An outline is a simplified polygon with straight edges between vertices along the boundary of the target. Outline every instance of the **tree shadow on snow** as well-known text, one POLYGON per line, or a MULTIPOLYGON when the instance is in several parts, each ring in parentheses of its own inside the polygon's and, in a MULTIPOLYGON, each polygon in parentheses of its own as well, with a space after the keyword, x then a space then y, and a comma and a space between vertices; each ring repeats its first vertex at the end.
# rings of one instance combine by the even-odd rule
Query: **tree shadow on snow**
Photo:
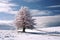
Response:
POLYGON ((56 32, 23 32, 29 34, 40 35, 44 35, 55 36, 59 36, 60 38, 60 32, 54 31, 56 32))

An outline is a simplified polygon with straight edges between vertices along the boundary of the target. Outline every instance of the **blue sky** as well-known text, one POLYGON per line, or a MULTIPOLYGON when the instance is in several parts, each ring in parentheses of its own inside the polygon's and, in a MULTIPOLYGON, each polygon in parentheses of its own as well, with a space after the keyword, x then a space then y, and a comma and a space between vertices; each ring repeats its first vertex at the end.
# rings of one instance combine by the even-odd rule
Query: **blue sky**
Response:
POLYGON ((37 25, 44 26, 60 26, 60 0, 0 0, 0 24, 3 23, 8 23, 15 19, 15 14, 17 14, 17 13, 22 6, 26 6, 30 9, 31 15, 37 17, 41 17, 36 19, 39 19, 35 22, 37 22, 37 25))
POLYGON ((51 16, 60 15, 60 0, 0 0, 0 20, 10 20, 14 19, 15 13, 17 13, 17 12, 20 8, 22 6, 26 6, 30 8, 31 10, 32 15, 35 16, 51 16))

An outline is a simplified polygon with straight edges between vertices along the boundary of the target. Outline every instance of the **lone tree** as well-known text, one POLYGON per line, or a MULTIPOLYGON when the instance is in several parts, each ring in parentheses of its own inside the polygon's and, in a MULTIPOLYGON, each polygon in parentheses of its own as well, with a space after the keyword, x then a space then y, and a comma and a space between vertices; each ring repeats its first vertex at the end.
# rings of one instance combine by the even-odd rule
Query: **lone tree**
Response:
POLYGON ((15 23, 15 24, 17 28, 18 31, 21 27, 22 28, 24 33, 25 31, 26 28, 31 29, 33 29, 35 24, 34 21, 34 19, 32 19, 32 15, 31 17, 30 12, 28 8, 26 7, 21 7, 21 8, 18 12, 16 16, 15 23))

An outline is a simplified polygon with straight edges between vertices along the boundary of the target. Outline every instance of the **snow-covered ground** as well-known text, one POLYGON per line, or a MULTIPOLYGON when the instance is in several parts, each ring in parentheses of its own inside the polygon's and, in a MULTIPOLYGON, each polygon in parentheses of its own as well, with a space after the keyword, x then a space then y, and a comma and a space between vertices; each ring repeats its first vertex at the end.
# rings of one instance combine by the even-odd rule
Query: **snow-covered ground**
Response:
POLYGON ((51 28, 42 28, 39 30, 32 30, 26 29, 26 33, 22 33, 22 32, 17 33, 16 30, 0 30, 0 40, 60 40, 60 27, 55 27, 51 28))

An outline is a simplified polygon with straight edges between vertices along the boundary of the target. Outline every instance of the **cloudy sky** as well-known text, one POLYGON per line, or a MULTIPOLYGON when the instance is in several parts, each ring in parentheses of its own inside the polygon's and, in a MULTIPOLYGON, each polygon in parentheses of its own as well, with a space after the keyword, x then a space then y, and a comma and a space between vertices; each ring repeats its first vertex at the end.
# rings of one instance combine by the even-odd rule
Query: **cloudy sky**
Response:
MULTIPOLYGON (((0 0, 0 23, 1 21, 4 21, 4 22, 8 20, 13 20, 15 18, 15 15, 20 8, 21 6, 26 6, 29 7, 32 15, 32 16, 35 16, 35 17, 40 17, 42 21, 43 20, 43 23, 44 21, 48 21, 48 24, 50 21, 47 20, 51 20, 51 22, 53 21, 53 25, 54 23, 59 24, 60 21, 59 20, 60 20, 60 0, 0 0)), ((51 23, 50 24, 51 24, 51 23)))

